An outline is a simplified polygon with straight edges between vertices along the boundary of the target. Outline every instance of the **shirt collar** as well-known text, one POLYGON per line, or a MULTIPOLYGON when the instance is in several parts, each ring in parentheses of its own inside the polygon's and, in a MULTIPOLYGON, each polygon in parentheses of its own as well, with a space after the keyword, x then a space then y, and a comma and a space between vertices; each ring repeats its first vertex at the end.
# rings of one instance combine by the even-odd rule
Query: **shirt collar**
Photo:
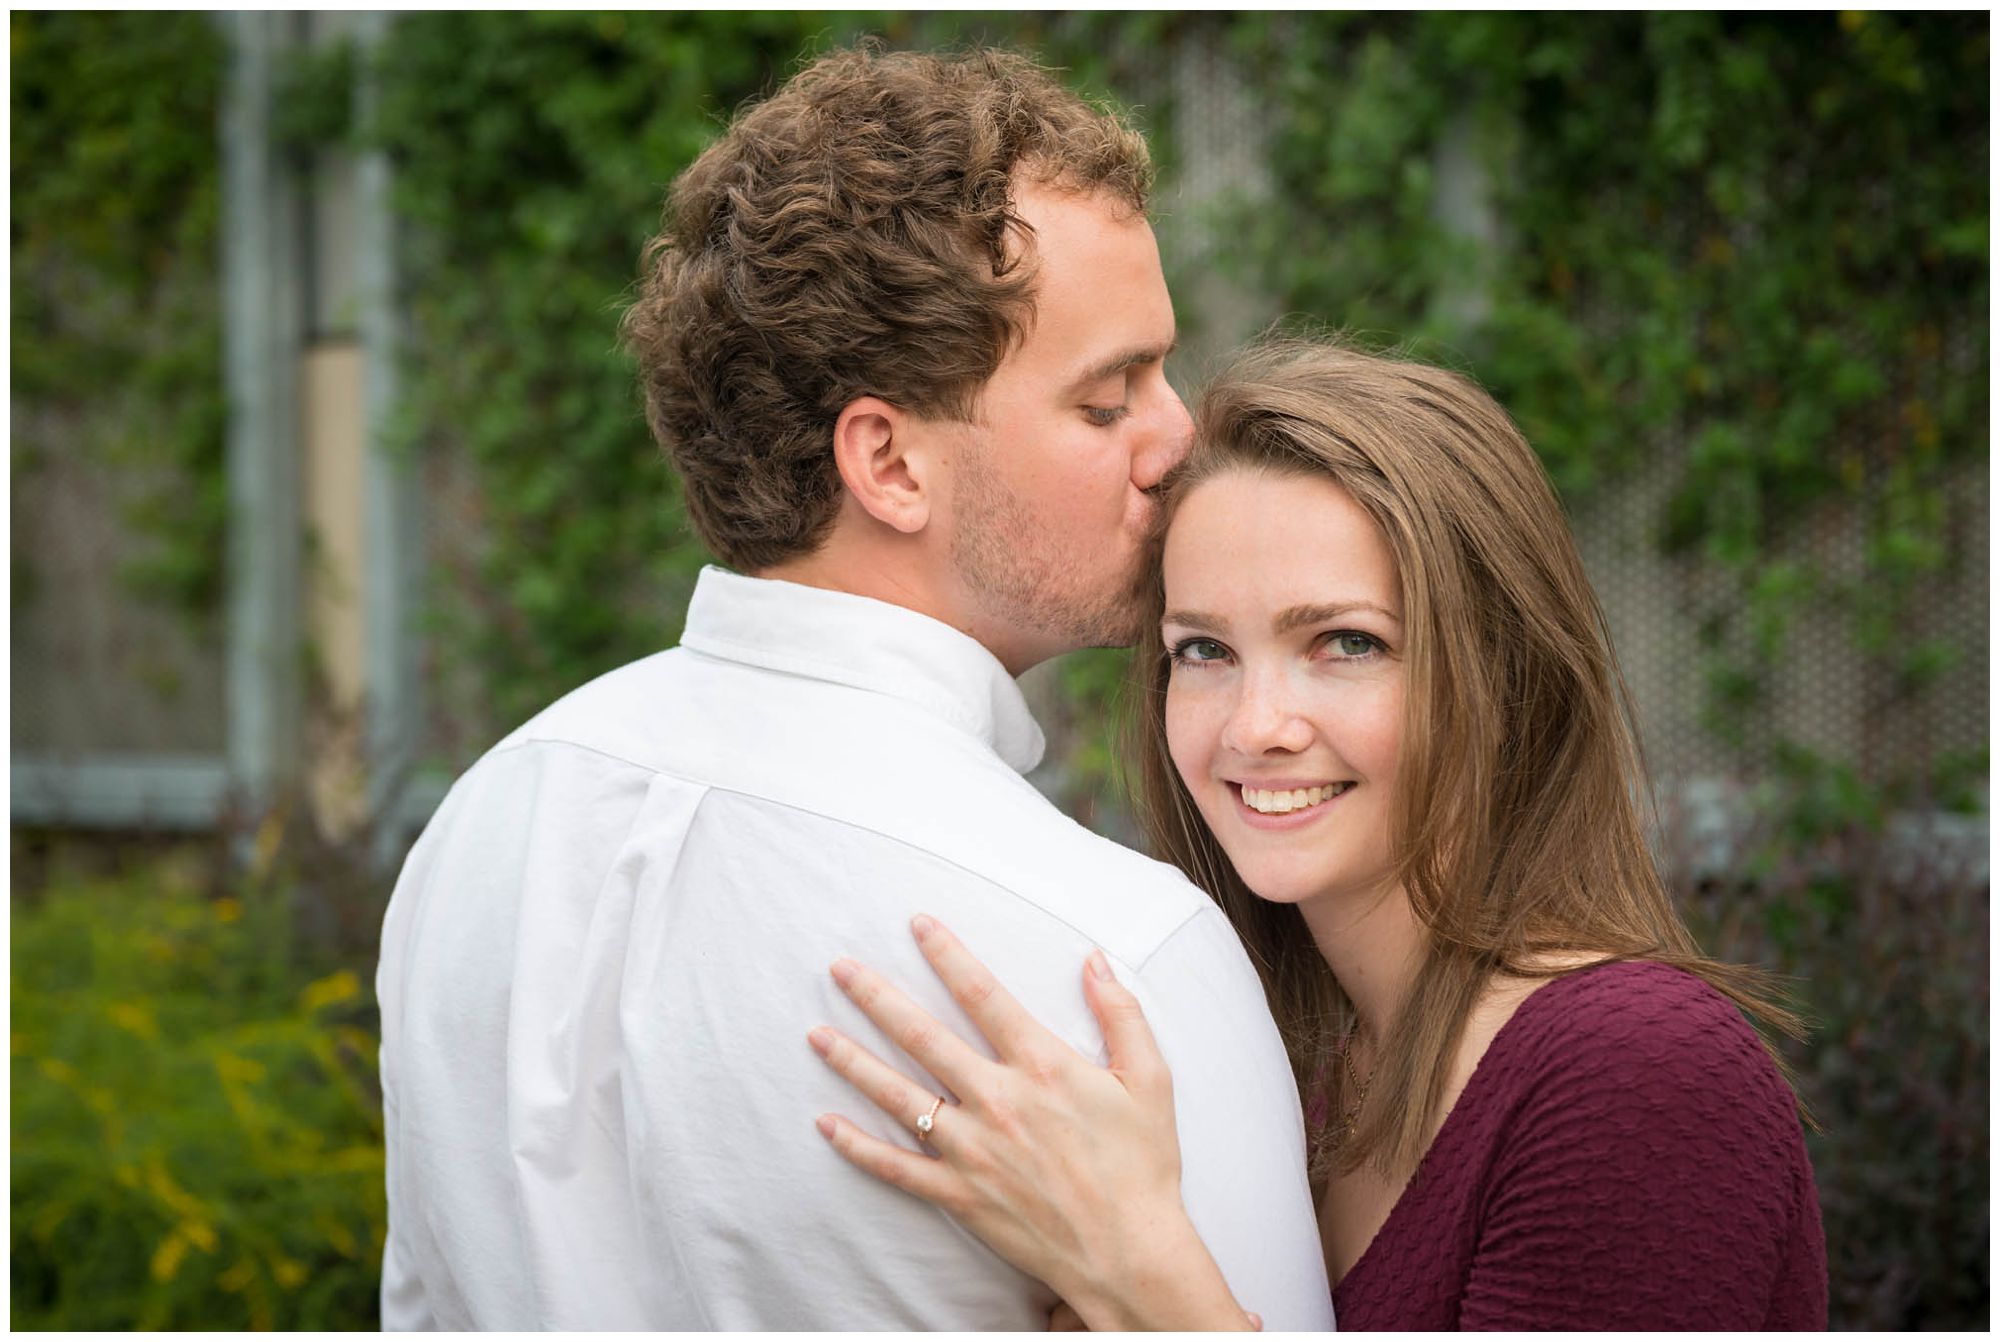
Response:
POLYGON ((912 702, 983 740, 1014 770, 1025 773, 1040 761, 1046 741, 1017 684, 993 654, 970 636, 926 615, 879 600, 782 581, 745 577, 710 565, 701 571, 689 607, 681 645, 709 656, 844 685, 912 702))

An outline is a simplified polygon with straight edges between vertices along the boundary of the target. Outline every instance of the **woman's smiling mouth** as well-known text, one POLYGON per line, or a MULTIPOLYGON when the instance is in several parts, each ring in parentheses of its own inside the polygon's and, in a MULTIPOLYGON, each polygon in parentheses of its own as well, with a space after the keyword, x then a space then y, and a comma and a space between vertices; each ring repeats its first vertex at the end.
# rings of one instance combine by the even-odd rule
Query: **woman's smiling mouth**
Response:
POLYGON ((1352 779, 1337 782, 1298 786, 1258 787, 1245 783, 1231 781, 1228 785, 1237 798, 1239 814, 1260 828, 1276 824, 1289 825, 1302 823, 1323 812, 1329 804, 1356 786, 1352 779))

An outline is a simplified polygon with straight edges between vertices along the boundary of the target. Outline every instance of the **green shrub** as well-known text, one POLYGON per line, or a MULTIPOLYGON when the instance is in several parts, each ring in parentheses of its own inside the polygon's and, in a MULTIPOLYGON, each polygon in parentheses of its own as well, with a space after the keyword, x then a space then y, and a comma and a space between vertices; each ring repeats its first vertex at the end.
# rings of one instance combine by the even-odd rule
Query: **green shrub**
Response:
POLYGON ((292 959, 285 898, 273 890, 210 901, 166 867, 116 881, 65 886, 12 908, 12 1326, 25 1329, 373 1328, 385 1217, 372 995, 356 970, 301 966, 292 959))
POLYGON ((1857 810, 1837 771, 1804 771, 1762 790, 1727 877, 1678 881, 1691 921, 1706 948, 1728 959, 1759 963, 1788 976, 1813 1030, 1805 1044, 1788 1049, 1802 1093, 1824 1130, 1807 1138, 1821 1203, 1829 1258, 1831 1324, 1838 1329, 1901 1330, 1983 1328, 1989 1316, 1989 883, 1982 854, 1888 825, 1878 808, 1857 810))

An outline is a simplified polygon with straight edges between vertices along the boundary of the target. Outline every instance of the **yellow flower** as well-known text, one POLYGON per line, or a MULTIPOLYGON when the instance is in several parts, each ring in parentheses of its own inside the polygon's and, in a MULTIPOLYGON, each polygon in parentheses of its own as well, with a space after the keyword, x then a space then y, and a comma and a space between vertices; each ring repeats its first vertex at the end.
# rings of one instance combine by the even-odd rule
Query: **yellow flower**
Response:
POLYGON ((145 1040, 156 1041, 160 1037, 156 1020, 150 1007, 141 1002, 113 1002, 106 1008, 112 1022, 145 1040))
POLYGON ((44 1207, 36 1214, 31 1225, 31 1232, 37 1240, 46 1243, 51 1240, 55 1232, 67 1218, 70 1208, 68 1204, 59 1202, 44 1207))
POLYGON ((385 1162, 384 1148, 378 1146, 351 1146, 329 1154, 320 1159, 320 1166, 325 1172, 342 1173, 373 1173, 383 1170, 385 1162))
POLYGON ((151 1261, 151 1275, 156 1282, 169 1282, 175 1277, 189 1245, 177 1229, 158 1247, 151 1261))
POLYGON ((360 1248, 348 1228, 327 1214, 321 1213, 314 1217, 315 1226, 341 1256, 353 1259, 359 1256, 360 1248))
MULTIPOLYGON (((145 1170, 147 1187, 161 1202, 180 1216, 185 1223, 194 1223, 202 1227, 203 1235, 193 1236, 200 1239, 204 1235, 212 1242, 212 1232, 207 1232, 205 1219, 208 1208, 196 1197, 179 1186, 157 1156, 148 1156, 145 1170)), ((186 1234, 188 1228, 185 1224, 175 1233, 186 1234)))
POLYGON ((272 1258, 273 1276, 280 1286, 289 1290, 297 1287, 306 1280, 308 1273, 304 1265, 279 1253, 272 1258))
POLYGON ((360 987, 359 980, 353 971, 344 969, 308 985, 300 997, 300 1008, 309 1014, 322 1007, 350 1001, 359 995, 360 987))
POLYGON ((223 1290, 234 1293, 244 1290, 255 1277, 255 1262, 247 1255, 238 1260, 234 1265, 217 1278, 217 1283, 223 1290))
POLYGON ((227 924, 236 922, 242 915, 242 905, 236 898, 224 896, 214 902, 214 913, 218 921, 227 924))
POLYGON ((225 1051, 218 1051, 214 1057, 214 1064, 219 1075, 226 1081, 232 1082, 255 1083, 265 1078, 266 1068, 259 1062, 225 1051))

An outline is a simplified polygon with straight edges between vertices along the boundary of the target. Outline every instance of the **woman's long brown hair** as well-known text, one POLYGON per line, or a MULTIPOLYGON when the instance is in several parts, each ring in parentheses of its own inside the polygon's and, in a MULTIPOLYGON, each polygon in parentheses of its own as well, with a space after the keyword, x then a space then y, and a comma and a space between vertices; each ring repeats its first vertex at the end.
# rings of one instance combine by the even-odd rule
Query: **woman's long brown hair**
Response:
MULTIPOLYGON (((1435 367, 1362 352, 1335 340, 1267 339, 1239 356, 1208 389, 1197 411, 1197 445, 1165 485, 1165 516, 1202 481, 1238 469, 1330 479, 1379 525, 1396 562, 1403 606, 1406 690, 1391 838, 1403 888, 1426 935, 1425 958, 1394 1020, 1373 1022, 1379 1069, 1353 1134, 1335 1148, 1337 1123, 1311 1133, 1311 1184, 1370 1162, 1386 1172, 1412 1172, 1430 1142, 1467 1017, 1496 973, 1550 978, 1549 955, 1659 961, 1694 973, 1736 1002, 1766 1036, 1804 1034, 1765 972, 1704 957, 1673 905, 1645 837, 1652 801, 1626 689, 1600 608, 1545 470, 1504 410, 1468 379, 1435 367)), ((1316 1098, 1340 1115, 1350 1100, 1330 1059, 1357 1020, 1296 907, 1264 901, 1247 888, 1198 811, 1169 756, 1164 713, 1169 666, 1158 623, 1165 604, 1155 555, 1149 622, 1133 665, 1140 818, 1155 849, 1211 894, 1231 919, 1258 969, 1309 1112, 1316 1098)))

